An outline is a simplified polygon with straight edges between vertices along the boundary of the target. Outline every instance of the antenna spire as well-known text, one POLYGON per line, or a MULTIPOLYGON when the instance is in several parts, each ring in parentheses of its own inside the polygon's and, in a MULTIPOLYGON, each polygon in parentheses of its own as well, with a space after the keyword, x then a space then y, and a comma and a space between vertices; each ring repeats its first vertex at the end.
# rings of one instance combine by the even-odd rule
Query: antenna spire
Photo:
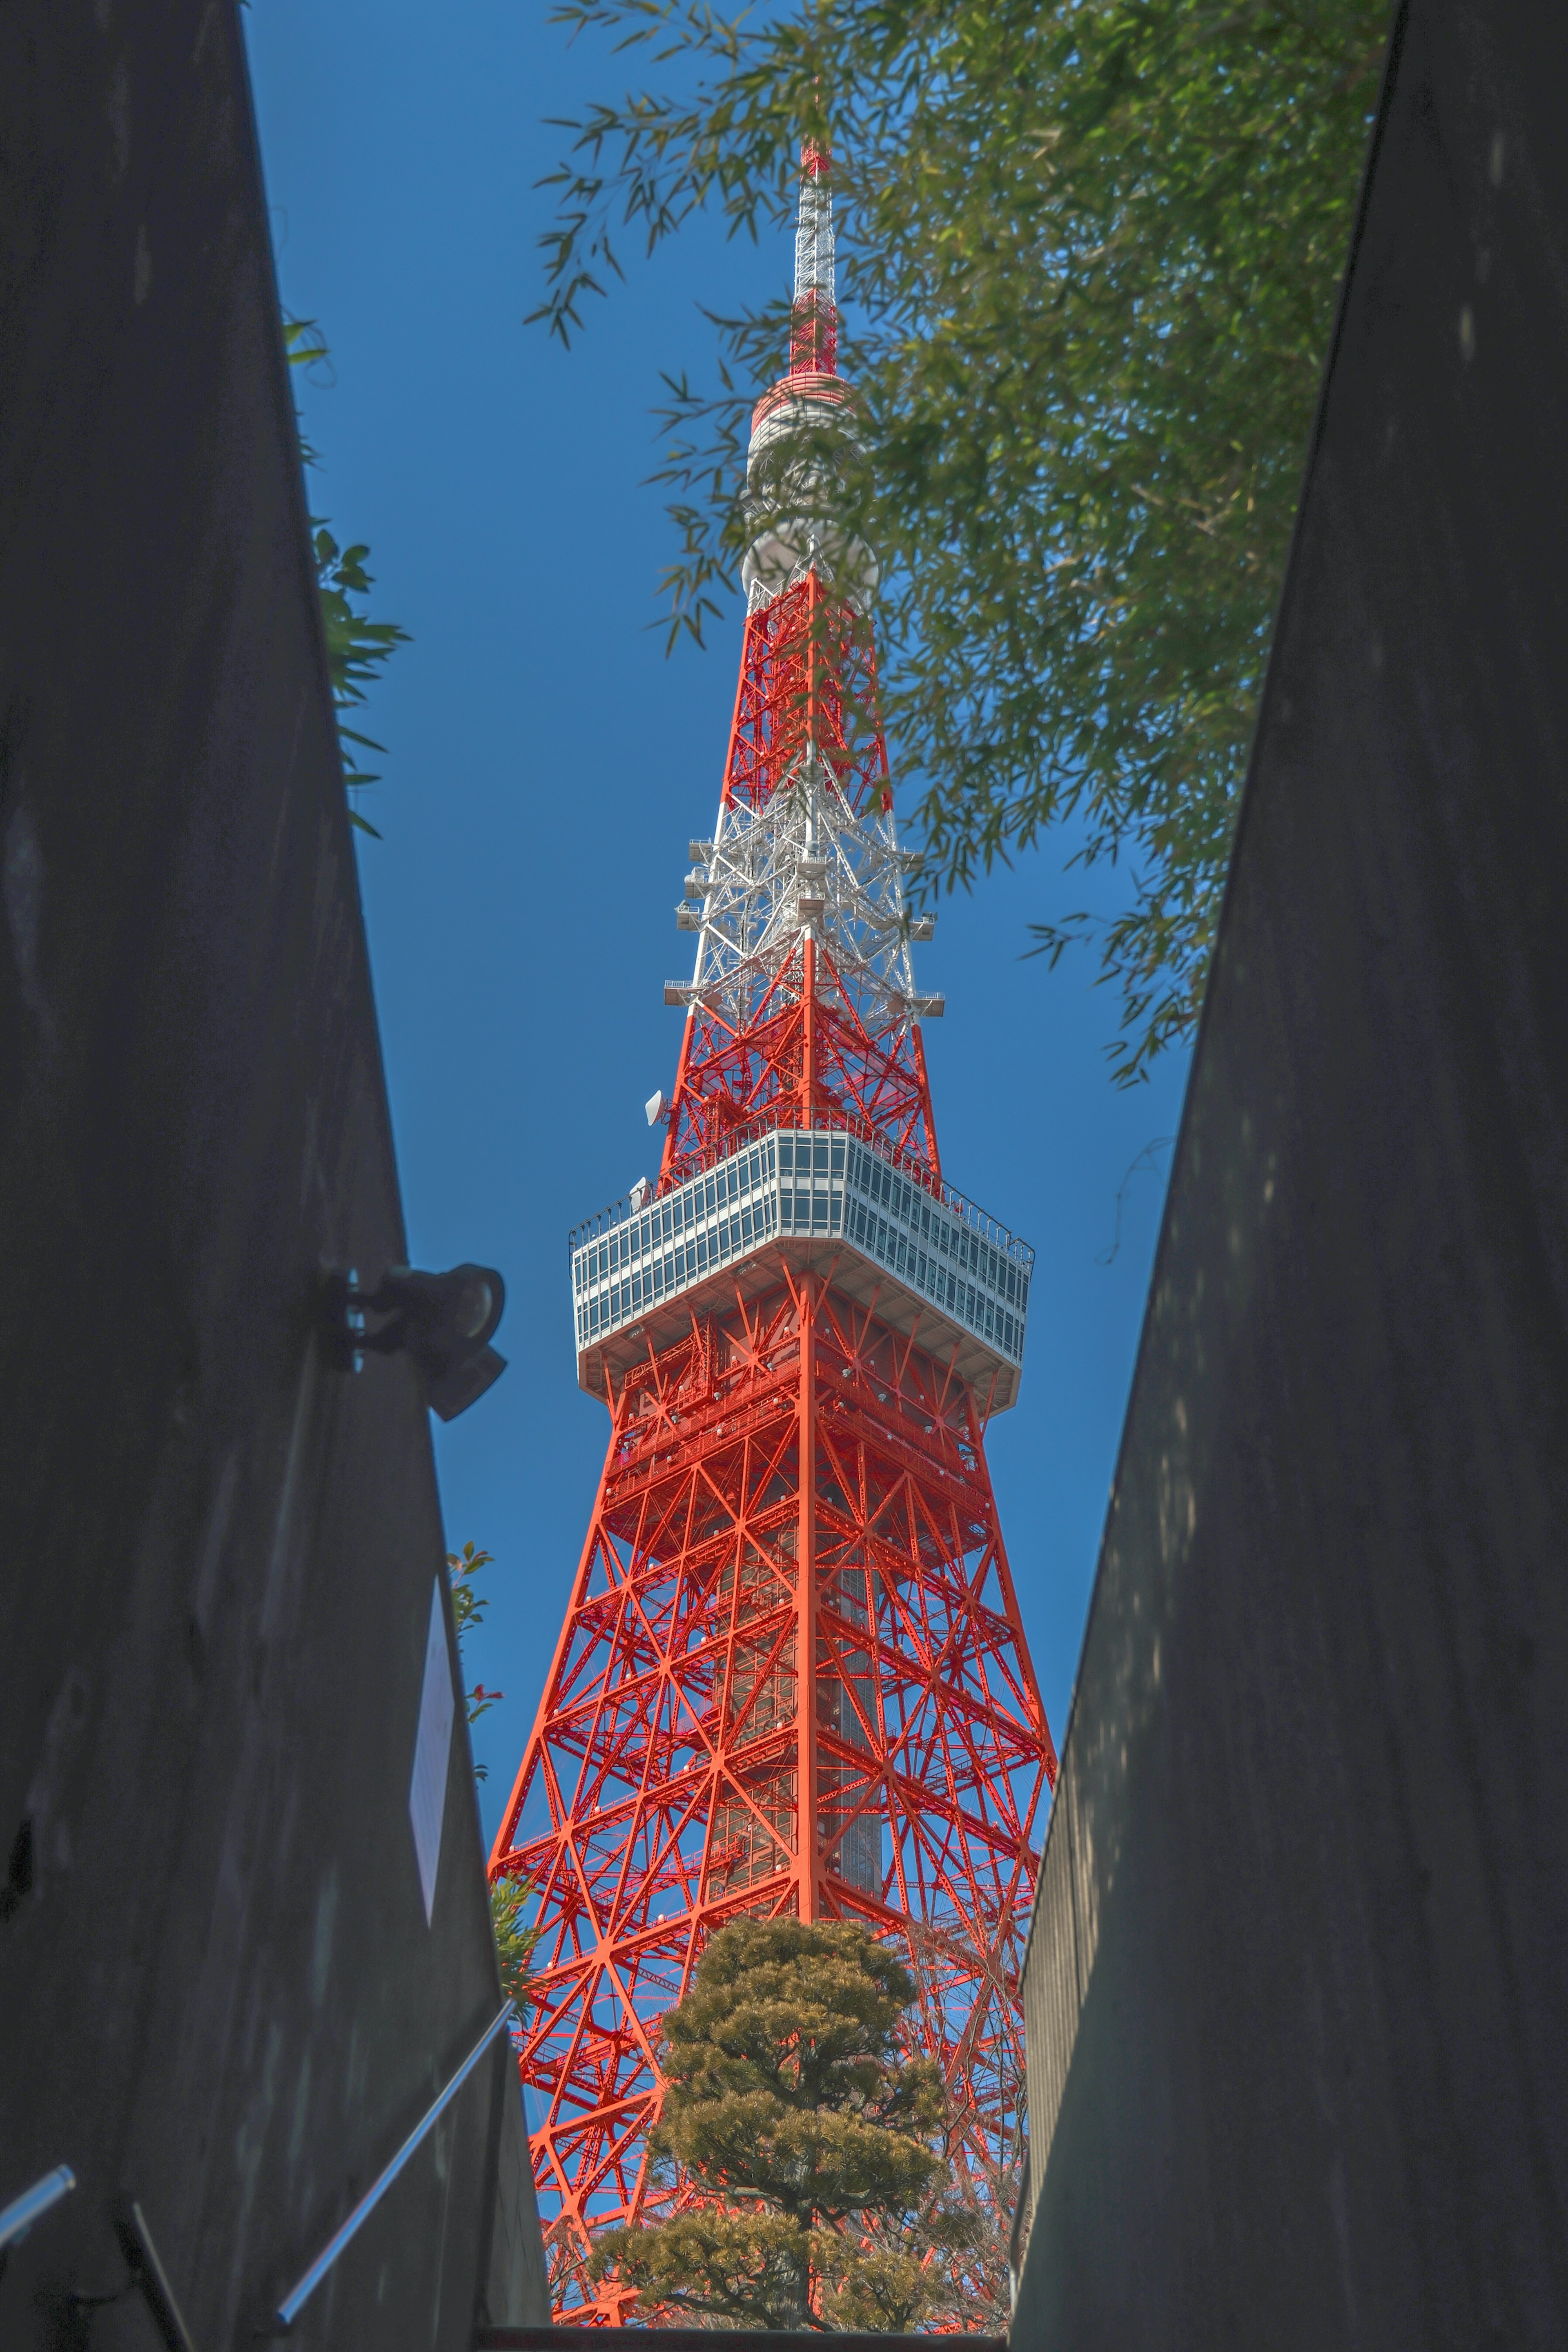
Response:
POLYGON ((791 317, 790 376, 836 373, 838 315, 835 300, 835 257, 831 153, 806 141, 800 150, 800 184, 796 247, 795 286, 791 317))

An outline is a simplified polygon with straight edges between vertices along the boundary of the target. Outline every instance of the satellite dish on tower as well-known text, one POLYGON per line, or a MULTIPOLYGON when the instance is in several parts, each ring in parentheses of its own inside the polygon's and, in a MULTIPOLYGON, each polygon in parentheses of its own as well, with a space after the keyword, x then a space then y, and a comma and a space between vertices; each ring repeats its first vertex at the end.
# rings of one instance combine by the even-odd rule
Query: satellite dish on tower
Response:
POLYGON ((664 1098, 662 1089, 657 1089, 648 1099, 644 1107, 648 1125, 652 1127, 657 1122, 664 1107, 664 1098))

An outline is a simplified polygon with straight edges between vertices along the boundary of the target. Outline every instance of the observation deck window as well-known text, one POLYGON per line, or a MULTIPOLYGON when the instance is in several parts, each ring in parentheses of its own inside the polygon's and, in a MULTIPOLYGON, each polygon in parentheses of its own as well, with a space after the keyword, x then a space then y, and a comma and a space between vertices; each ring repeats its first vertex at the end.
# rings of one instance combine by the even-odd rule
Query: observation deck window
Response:
POLYGON ((818 1239, 837 1234, 1015 1363, 1020 1363, 1033 1251, 948 1187, 937 1198, 895 1166, 886 1147, 837 1129, 784 1130, 757 1139, 634 1215, 625 1202, 574 1234, 571 1262, 578 1348, 585 1349, 780 1234, 818 1239))

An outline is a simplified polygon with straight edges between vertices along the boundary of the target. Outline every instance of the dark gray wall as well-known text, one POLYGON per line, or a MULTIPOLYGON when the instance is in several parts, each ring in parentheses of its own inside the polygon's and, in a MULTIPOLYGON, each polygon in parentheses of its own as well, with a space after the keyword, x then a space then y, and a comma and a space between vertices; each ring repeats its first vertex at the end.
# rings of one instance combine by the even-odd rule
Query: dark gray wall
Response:
MULTIPOLYGON (((110 2290, 122 2275, 104 2215, 116 2191, 140 2198, 203 2352, 237 2341, 315 2252, 500 2005, 467 1744, 458 1705, 433 1926, 417 1882, 407 1803, 431 1596, 444 1552, 423 1403, 406 1360, 374 1360, 358 1381, 325 1369, 311 1335, 319 1265, 351 1260, 371 1276, 405 1249, 350 835, 343 808, 250 111, 233 0, 17 0, 0 15, 0 2203, 62 2159, 82 2186, 23 2246, 0 2285, 0 2341, 12 2349, 76 2340, 59 2315, 70 2289, 110 2290)), ((300 2323, 306 2346, 459 2347, 482 2305, 495 2319, 545 2316, 516 2079, 498 2044, 300 2323)), ((150 2345, 146 2316, 129 2305, 93 2319, 94 2347, 150 2345)))
POLYGON ((1568 2341, 1568 155, 1562 110, 1564 16, 1543 0, 1415 0, 1401 27, 1281 617, 1215 971, 1204 1014, 1045 1863, 1029 1978, 1035 2210, 1014 2339, 1030 2349, 1560 2347, 1568 2341))

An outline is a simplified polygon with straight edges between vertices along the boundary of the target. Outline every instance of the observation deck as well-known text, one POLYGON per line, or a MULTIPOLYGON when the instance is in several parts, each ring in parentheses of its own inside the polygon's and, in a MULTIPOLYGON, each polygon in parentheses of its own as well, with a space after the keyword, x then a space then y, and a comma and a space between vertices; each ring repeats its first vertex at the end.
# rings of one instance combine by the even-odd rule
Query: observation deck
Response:
POLYGON ((954 1367, 989 1414, 1016 1402, 1034 1255, 1032 1248, 947 1185, 932 1191, 898 1165, 883 1139, 841 1129, 776 1129, 757 1136, 672 1192, 634 1206, 629 1197, 572 1231, 570 1240, 579 1384, 603 1398, 626 1370, 685 1336, 694 1312, 730 1306, 777 1282, 779 1262, 821 1271, 838 1291, 872 1305, 881 1319, 954 1367))

